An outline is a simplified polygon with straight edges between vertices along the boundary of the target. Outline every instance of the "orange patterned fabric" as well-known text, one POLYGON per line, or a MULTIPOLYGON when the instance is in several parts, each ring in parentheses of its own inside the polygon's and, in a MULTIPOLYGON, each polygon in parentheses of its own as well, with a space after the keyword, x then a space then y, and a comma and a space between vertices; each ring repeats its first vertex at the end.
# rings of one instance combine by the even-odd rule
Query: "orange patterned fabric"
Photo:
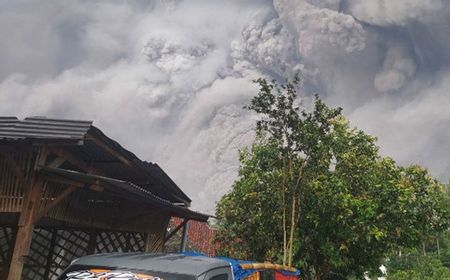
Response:
POLYGON ((255 273, 243 279, 246 280, 260 280, 260 274, 259 272, 255 272, 255 273))

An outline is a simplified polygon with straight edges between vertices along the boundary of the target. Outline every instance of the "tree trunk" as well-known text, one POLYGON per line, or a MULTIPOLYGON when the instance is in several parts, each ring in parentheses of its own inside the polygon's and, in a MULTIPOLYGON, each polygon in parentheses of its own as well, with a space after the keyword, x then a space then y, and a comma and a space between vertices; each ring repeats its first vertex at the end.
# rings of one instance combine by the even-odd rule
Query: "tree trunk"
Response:
POLYGON ((288 266, 292 266, 293 247, 295 230, 295 225, 296 225, 295 221, 296 213, 295 215, 296 203, 296 197, 294 192, 292 199, 291 219, 291 224, 289 240, 289 245, 288 266))
POLYGON ((287 253, 287 239, 286 222, 286 210, 284 206, 282 206, 283 208, 283 265, 286 265, 287 253))
POLYGON ((283 176, 282 181, 283 179, 282 186, 282 200, 281 204, 282 210, 282 220, 283 226, 282 224, 283 230, 283 265, 286 265, 288 247, 287 243, 287 239, 286 210, 286 173, 285 160, 283 157, 283 176))
POLYGON ((437 237, 436 240, 437 250, 437 254, 439 258, 440 256, 440 248, 439 237, 437 237))

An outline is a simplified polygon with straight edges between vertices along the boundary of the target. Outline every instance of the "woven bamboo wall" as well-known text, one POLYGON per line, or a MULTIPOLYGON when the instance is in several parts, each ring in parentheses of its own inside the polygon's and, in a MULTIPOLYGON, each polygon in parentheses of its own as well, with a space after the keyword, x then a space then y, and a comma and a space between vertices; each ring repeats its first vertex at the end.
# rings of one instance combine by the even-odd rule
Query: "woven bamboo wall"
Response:
POLYGON ((21 212, 23 193, 25 183, 29 182, 33 173, 35 154, 30 149, 25 151, 17 152, 0 152, 0 212, 21 212))

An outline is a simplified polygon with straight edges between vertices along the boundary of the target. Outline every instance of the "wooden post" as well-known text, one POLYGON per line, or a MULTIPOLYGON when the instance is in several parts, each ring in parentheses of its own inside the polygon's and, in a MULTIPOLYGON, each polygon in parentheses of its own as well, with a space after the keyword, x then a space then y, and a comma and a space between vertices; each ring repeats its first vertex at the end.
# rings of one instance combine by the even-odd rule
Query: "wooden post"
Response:
POLYGON ((190 220, 186 219, 185 220, 186 222, 184 224, 182 234, 180 248, 180 252, 185 252, 186 250, 187 243, 188 239, 189 223, 187 222, 190 220))
POLYGON ((88 255, 95 254, 96 247, 97 243, 97 237, 98 233, 96 229, 92 229, 89 233, 89 239, 87 248, 86 253, 88 255))
POLYGON ((52 265, 53 256, 56 244, 57 238, 57 229, 52 229, 51 232, 52 236, 49 251, 49 253, 47 257, 47 262, 45 268, 44 279, 49 279, 51 267, 52 265))
POLYGON ((33 221, 39 210, 43 187, 43 180, 39 177, 33 184, 24 191, 24 195, 22 211, 19 218, 18 227, 14 249, 7 280, 20 280, 22 274, 23 266, 25 262, 25 257, 29 252, 33 234, 34 226, 33 221))
POLYGON ((185 226, 188 221, 188 219, 184 219, 182 223, 180 223, 177 227, 167 234, 165 235, 164 239, 164 243, 165 243, 175 235, 181 228, 185 227, 185 226))
POLYGON ((26 257, 29 253, 33 235, 34 227, 34 221, 39 211, 44 185, 44 180, 36 174, 37 167, 44 164, 47 158, 48 153, 45 147, 40 147, 38 151, 37 157, 34 163, 33 173, 30 182, 22 181, 24 190, 21 212, 19 218, 16 237, 7 280, 20 280, 22 275, 23 267, 24 266, 26 257))

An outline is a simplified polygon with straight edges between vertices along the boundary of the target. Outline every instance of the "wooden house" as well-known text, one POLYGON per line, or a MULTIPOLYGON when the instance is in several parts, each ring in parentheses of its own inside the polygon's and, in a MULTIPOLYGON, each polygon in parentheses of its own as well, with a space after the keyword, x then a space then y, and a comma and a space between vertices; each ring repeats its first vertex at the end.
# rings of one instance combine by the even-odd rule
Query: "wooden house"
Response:
POLYGON ((184 226, 188 220, 207 221, 208 216, 188 209, 191 200, 157 164, 143 161, 104 134, 89 121, 77 121, 40 118, 28 118, 21 120, 14 117, 0 117, 0 279, 16 280, 23 279, 30 280, 53 279, 75 258, 89 254, 106 252, 161 251, 165 242, 184 226), (184 221, 170 233, 166 230, 171 217, 179 217, 184 221))

